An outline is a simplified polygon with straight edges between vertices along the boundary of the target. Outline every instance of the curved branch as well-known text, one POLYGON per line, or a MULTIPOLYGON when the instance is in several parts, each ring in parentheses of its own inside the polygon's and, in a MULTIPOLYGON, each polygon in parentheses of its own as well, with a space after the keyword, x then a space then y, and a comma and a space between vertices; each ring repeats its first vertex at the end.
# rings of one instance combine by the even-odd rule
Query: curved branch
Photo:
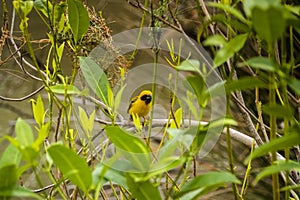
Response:
POLYGON ((1 96, 0 95, 0 100, 9 101, 22 101, 27 99, 33 96, 39 92, 43 89, 44 89, 44 85, 42 86, 36 90, 29 94, 23 97, 17 98, 12 98, 1 96))

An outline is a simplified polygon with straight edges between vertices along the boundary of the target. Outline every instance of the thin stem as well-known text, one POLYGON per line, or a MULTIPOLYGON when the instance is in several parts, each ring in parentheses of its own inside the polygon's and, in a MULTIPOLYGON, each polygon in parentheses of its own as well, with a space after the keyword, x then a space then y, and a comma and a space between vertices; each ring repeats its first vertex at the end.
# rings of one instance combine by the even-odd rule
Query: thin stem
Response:
MULTIPOLYGON (((272 182, 273 196, 273 200, 278 200, 280 199, 279 186, 279 178, 277 173, 273 174, 272 175, 272 182)), ((271 75, 270 76, 270 81, 271 85, 269 89, 269 99, 270 105, 272 105, 276 104, 276 92, 274 88, 275 79, 275 75, 273 74, 271 75)), ((276 116, 272 115, 270 117, 270 141, 276 139, 276 116)), ((274 164, 277 160, 277 152, 271 152, 271 163, 274 164)))
MULTIPOLYGON (((232 150, 232 146, 230 130, 229 124, 227 127, 226 125, 226 135, 227 149, 228 159, 229 169, 232 174, 235 174, 234 167, 233 157, 232 150)), ((232 183, 232 187, 234 195, 235 200, 238 200, 238 189, 236 184, 234 183, 232 183)), ((229 114, 230 106, 230 95, 227 95, 227 115, 229 114)))

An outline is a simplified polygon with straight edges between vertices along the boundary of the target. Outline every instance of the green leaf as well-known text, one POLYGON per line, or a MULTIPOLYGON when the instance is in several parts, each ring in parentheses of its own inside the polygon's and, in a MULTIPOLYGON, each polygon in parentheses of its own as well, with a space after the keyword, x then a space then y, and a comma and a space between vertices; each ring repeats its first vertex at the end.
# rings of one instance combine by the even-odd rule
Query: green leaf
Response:
POLYGON ((195 72, 199 74, 200 74, 200 62, 198 60, 194 60, 190 59, 192 60, 184 60, 180 65, 176 66, 177 71, 178 70, 185 71, 190 71, 195 72))
POLYGON ((234 119, 228 118, 220 118, 222 119, 218 119, 211 121, 206 125, 203 127, 209 129, 217 127, 223 127, 228 125, 233 126, 237 126, 238 124, 234 119))
POLYGON ((109 83, 105 73, 104 72, 101 67, 98 66, 91 58, 85 57, 79 57, 80 65, 80 67, 82 71, 84 77, 90 87, 100 100, 104 102, 104 104, 108 106, 108 93, 107 89, 109 85, 110 88, 110 83, 109 83))
MULTIPOLYGON (((53 15, 54 15, 54 23, 57 28, 58 32, 61 33, 62 33, 63 29, 67 27, 65 23, 65 17, 66 9, 67 7, 66 2, 62 1, 58 3, 55 3, 54 8, 54 14, 50 13, 53 15)), ((57 52, 59 57, 59 61, 60 61, 62 56, 62 52, 64 48, 64 43, 61 44, 57 52)))
POLYGON ((183 83, 187 86, 185 87, 197 96, 198 103, 201 108, 205 108, 207 104, 208 99, 206 95, 205 96, 206 88, 206 84, 202 77, 203 76, 190 76, 186 77, 187 84, 183 83))
POLYGON ((200 189, 199 193, 200 194, 196 195, 199 199, 200 195, 206 194, 202 192, 207 188, 212 188, 216 189, 223 185, 227 183, 235 183, 240 184, 240 182, 238 178, 232 174, 227 172, 207 172, 209 173, 199 175, 183 185, 179 192, 174 196, 177 197, 177 198, 186 194, 200 189))
POLYGON ((110 181, 116 184, 125 188, 128 188, 125 175, 123 172, 115 170, 106 166, 101 163, 99 163, 95 168, 93 172, 93 182, 95 186, 101 182, 105 182, 110 181))
POLYGON ((225 62, 241 49, 244 45, 247 39, 248 35, 249 34, 241 34, 232 39, 222 48, 216 53, 214 60, 215 67, 217 67, 224 63, 225 62))
POLYGON ((47 10, 51 11, 53 10, 53 6, 50 1, 44 0, 35 0, 34 3, 34 5, 35 9, 36 9, 41 12, 47 17, 50 17, 48 16, 48 12, 47 10), (48 6, 47 4, 48 2, 48 6))
POLYGON ((121 102, 122 98, 121 99, 124 90, 125 88, 125 84, 117 93, 115 97, 115 104, 113 108, 115 113, 116 112, 117 113, 121 102))
POLYGON ((85 111, 79 106, 78 108, 79 112, 79 116, 80 122, 83 128, 86 132, 89 132, 89 127, 88 129, 89 125, 89 119, 85 111))
POLYGON ((211 20, 207 22, 207 24, 210 23, 215 22, 219 22, 226 25, 229 29, 233 29, 237 31, 238 32, 243 33, 252 31, 251 30, 251 26, 249 26, 249 23, 246 24, 240 21, 236 20, 232 20, 232 18, 229 18, 228 15, 224 14, 215 14, 211 16, 211 20))
POLYGON ((23 14, 23 15, 21 16, 25 18, 31 11, 33 7, 33 5, 34 5, 32 0, 29 0, 25 1, 13 1, 14 8, 18 11, 20 10, 23 14))
POLYGON ((168 134, 170 135, 170 139, 164 143, 164 144, 157 154, 158 154, 156 160, 158 162, 151 164, 153 165, 147 177, 149 178, 159 174, 161 172, 167 171, 173 169, 184 162, 187 159, 181 154, 186 151, 185 150, 189 149, 194 139, 197 132, 198 127, 192 127, 188 129, 173 129, 171 128, 167 129, 168 134), (176 153, 178 152, 183 152, 180 154, 176 153))
POLYGON ((148 154, 150 152, 149 151, 146 145, 141 139, 126 131, 117 126, 107 126, 106 125, 105 130, 110 140, 118 147, 129 152, 138 153, 144 153, 148 154))
POLYGON ((136 199, 149 200, 154 200, 152 199, 158 200, 162 199, 160 193, 158 189, 158 186, 154 186, 150 181, 151 180, 141 181, 137 181, 129 174, 127 177, 127 182, 129 189, 129 190, 136 199))
POLYGON ((255 89, 256 87, 261 88, 266 88, 268 87, 267 83, 264 82, 257 77, 245 77, 235 80, 228 81, 225 83, 225 87, 226 93, 230 93, 234 91, 242 91, 250 89, 255 89))
POLYGON ((119 153, 123 156, 138 170, 149 170, 150 165, 151 161, 151 154, 146 145, 141 139, 124 130, 117 126, 106 126, 105 129, 107 135, 112 143, 116 146, 119 153))
POLYGON ((92 183, 92 174, 90 169, 86 161, 70 149, 62 145, 58 144, 55 144, 50 146, 47 150, 52 159, 54 163, 64 175, 67 178, 73 183, 86 193, 89 189, 92 183))
POLYGON ((211 86, 206 90, 205 95, 209 98, 217 97, 218 96, 222 96, 226 95, 226 92, 225 87, 226 81, 220 81, 211 86))
POLYGON ((57 48, 58 62, 61 62, 61 59, 63 55, 64 47, 65 43, 64 42, 57 48))
POLYGON ((108 100, 108 104, 110 108, 114 107, 115 102, 113 101, 115 101, 113 92, 110 86, 108 84, 107 86, 108 100))
POLYGON ((34 141, 34 138, 31 127, 23 120, 20 118, 18 118, 16 124, 15 131, 16 129, 16 138, 20 145, 24 147, 32 145, 34 141))
MULTIPOLYGON (((300 133, 300 127, 295 125, 296 126, 289 127, 286 132, 282 137, 275 139, 269 142, 262 145, 254 150, 252 154, 251 160, 253 160, 253 159, 267 154, 271 152, 275 152, 287 148, 294 146, 296 146, 300 144, 300 136, 299 131, 300 133)), ((248 157, 245 161, 246 164, 250 159, 250 157, 248 157)))
POLYGON ((270 6, 281 6, 281 1, 279 0, 245 0, 243 4, 246 15, 250 17, 252 13, 251 12, 253 8, 257 6, 262 8, 266 9, 270 6))
POLYGON ((222 46, 226 45, 227 42, 226 41, 223 36, 222 36, 218 34, 210 36, 203 42, 204 47, 205 46, 222 46))
POLYGON ((15 186, 17 182, 19 177, 17 175, 17 166, 14 164, 11 164, 3 166, 0 169, 0 191, 2 188, 11 187, 15 186))
POLYGON ((34 145, 30 145, 32 146, 27 146, 24 148, 20 149, 20 150, 22 154, 22 158, 28 162, 33 166, 37 165, 37 161, 36 158, 37 158, 39 154, 39 150, 37 147, 36 149, 34 145))
POLYGON ((89 16, 87 11, 82 2, 83 1, 77 0, 68 0, 68 14, 69 22, 73 35, 74 35, 75 43, 77 43, 87 31, 89 27, 90 23, 89 16))
POLYGON ((134 125, 138 133, 140 133, 142 130, 143 126, 140 120, 140 116, 139 118, 138 114, 134 113, 135 114, 131 115, 134 125))
POLYGON ((288 81, 289 88, 290 86, 292 90, 293 89, 296 94, 300 95, 300 80, 299 80, 295 78, 290 78, 288 81))
POLYGON ((263 178, 270 175, 284 171, 296 170, 296 171, 300 172, 300 163, 293 161, 289 160, 287 161, 279 161, 275 163, 270 166, 264 168, 256 177, 254 181, 254 184, 256 184, 263 178))
POLYGON ((0 199, 9 199, 11 197, 26 198, 42 200, 45 199, 41 197, 30 190, 23 187, 17 186, 13 186, 15 187, 1 188, 0 191, 0 199))
POLYGON ((250 59, 245 62, 246 64, 255 69, 260 69, 268 71, 275 72, 277 69, 275 65, 269 58, 265 57, 254 57, 250 59))
POLYGON ((269 6, 265 8, 260 7, 262 6, 257 6, 252 9, 252 20, 255 31, 264 39, 267 41, 270 46, 279 38, 281 37, 285 30, 286 26, 286 21, 284 15, 283 6, 269 6))
POLYGON ((57 84, 53 86, 51 86, 49 87, 52 92, 58 94, 64 94, 62 95, 66 94, 71 95, 75 94, 79 95, 80 93, 79 89, 75 86, 73 85, 57 84))
POLYGON ((93 129, 94 123, 94 117, 95 111, 92 112, 89 118, 88 116, 84 110, 79 105, 78 110, 79 108, 79 114, 80 122, 82 126, 87 133, 91 133, 93 129))
POLYGON ((283 105, 276 104, 274 105, 263 105, 262 107, 262 111, 267 114, 270 115, 275 116, 279 118, 283 118, 292 119, 294 118, 294 113, 293 109, 289 106, 287 105, 283 106, 283 105))
POLYGON ((38 134, 38 138, 34 141, 33 147, 38 150, 40 149, 40 145, 44 143, 45 139, 49 136, 50 126, 51 122, 50 121, 45 124, 43 124, 39 130, 38 134))
POLYGON ((0 160, 0 168, 5 165, 16 164, 14 165, 19 166, 21 159, 21 154, 18 148, 15 146, 11 144, 9 144, 9 145, 4 151, 0 160))
POLYGON ((44 105, 42 99, 40 95, 39 94, 36 101, 32 100, 32 107, 33 113, 35 120, 39 126, 40 128, 44 122, 44 113, 45 115, 44 105))
POLYGON ((249 22, 245 19, 243 15, 239 10, 234 8, 229 5, 220 3, 208 2, 208 6, 210 6, 221 9, 227 13, 231 14, 232 15, 236 18, 242 22, 246 24, 249 24, 249 22))
POLYGON ((174 116, 175 114, 175 119, 173 119, 171 123, 170 128, 180 128, 182 120, 182 107, 181 107, 176 110, 174 116), (176 126, 177 124, 178 126, 178 127, 176 126), (176 120, 176 124, 175 122, 176 120))

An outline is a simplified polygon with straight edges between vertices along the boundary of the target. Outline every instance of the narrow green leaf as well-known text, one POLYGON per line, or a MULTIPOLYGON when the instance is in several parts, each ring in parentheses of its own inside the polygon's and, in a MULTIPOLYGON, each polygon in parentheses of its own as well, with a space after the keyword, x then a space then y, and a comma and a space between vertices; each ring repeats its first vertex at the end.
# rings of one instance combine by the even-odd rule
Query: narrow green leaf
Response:
POLYGON ((263 105, 262 107, 262 111, 267 114, 270 115, 275 116, 279 118, 283 118, 292 119, 294 118, 294 110, 289 106, 285 105, 285 106, 277 104, 273 105, 263 105))
MULTIPOLYGON (((273 140, 269 142, 264 144, 253 151, 251 159, 252 160, 255 158, 265 155, 271 152, 275 152, 287 148, 294 146, 296 146, 300 144, 300 136, 299 131, 300 133, 300 128, 297 126, 292 126, 294 127, 290 127, 287 131, 286 134, 279 138, 273 140)), ((249 156, 245 161, 247 164, 250 158, 249 156)))
MULTIPOLYGON (((54 14, 51 15, 54 16, 54 23, 60 33, 61 33, 63 29, 67 27, 64 22, 65 22, 65 15, 67 6, 66 2, 62 1, 58 3, 55 3, 54 6, 54 14)), ((59 46, 61 47, 58 50, 59 62, 61 59, 62 54, 61 52, 63 49, 64 43, 61 43, 63 44, 59 46), (61 48, 62 46, 62 49, 60 49, 61 48)))
POLYGON ((108 103, 108 104, 110 108, 114 107, 115 101, 113 92, 110 86, 108 85, 107 84, 107 89, 108 97, 107 95, 108 103))
POLYGON ((127 181, 126 183, 126 178, 124 172, 118 171, 108 167, 107 166, 102 164, 103 163, 99 163, 96 167, 93 172, 93 181, 94 185, 96 185, 103 180, 106 181, 104 182, 110 181, 119 185, 125 188, 128 188, 127 181))
POLYGON ((225 87, 226 81, 220 81, 218 82, 213 85, 209 87, 205 93, 205 95, 208 97, 206 98, 211 98, 219 96, 222 96, 226 95, 225 87))
POLYGON ((1 189, 2 188, 11 187, 15 186, 17 182, 19 177, 17 175, 17 166, 14 164, 10 164, 8 165, 2 166, 0 169, 0 191, 1 189))
POLYGON ((61 57, 62 59, 64 49, 64 45, 65 43, 64 42, 57 48, 58 62, 61 62, 61 57))
POLYGON ((17 11, 21 11, 23 14, 22 16, 25 18, 31 11, 33 7, 34 4, 32 0, 27 0, 29 1, 13 1, 13 4, 15 8, 17 11))
POLYGON ((138 153, 144 153, 148 154, 150 152, 149 151, 146 145, 141 139, 126 131, 117 126, 107 126, 106 125, 105 130, 110 140, 118 147, 129 152, 138 153))
POLYGON ((240 21, 236 20, 232 20, 232 18, 229 18, 227 14, 223 13, 225 14, 221 13, 223 14, 215 14, 211 16, 211 20, 207 22, 219 22, 226 25, 226 26, 236 30, 236 32, 244 33, 247 32, 251 32, 251 27, 248 23, 246 24, 240 21))
POLYGON ((9 145, 4 151, 0 160, 0 168, 5 165, 16 164, 14 165, 19 166, 21 159, 21 154, 18 148, 15 146, 11 144, 9 144, 9 145))
POLYGON ((142 130, 143 126, 140 120, 140 116, 139 118, 138 114, 134 113, 136 114, 131 115, 134 125, 138 133, 139 131, 139 134, 142 130))
POLYGON ((78 108, 79 112, 79 116, 80 122, 84 130, 87 132, 89 131, 89 119, 85 111, 79 106, 78 108))
POLYGON ((33 147, 38 150, 40 149, 40 145, 44 143, 45 139, 48 137, 50 129, 50 126, 51 122, 47 122, 46 124, 43 124, 39 130, 38 134, 38 138, 34 141, 33 147))
POLYGON ((101 67, 98 66, 91 58, 85 57, 79 57, 80 65, 80 67, 82 71, 84 77, 90 87, 97 96, 104 104, 108 106, 108 93, 107 89, 109 85, 110 88, 110 84, 104 72, 101 67))
POLYGON ((246 64, 255 69, 260 69, 273 72, 277 70, 276 66, 275 65, 269 58, 265 57, 254 57, 250 59, 245 62, 246 64))
POLYGON ((270 175, 284 171, 296 170, 296 171, 300 172, 300 163, 293 161, 290 160, 286 161, 279 161, 270 166, 264 168, 256 177, 254 181, 254 184, 256 184, 263 178, 270 175))
POLYGON ((290 78, 288 82, 289 88, 290 86, 292 90, 293 89, 296 94, 300 95, 300 80, 299 80, 295 78, 290 78))
POLYGON ((286 25, 286 21, 284 17, 284 11, 283 6, 269 6, 265 8, 262 8, 261 6, 257 6, 252 9, 252 20, 254 28, 259 35, 268 42, 269 45, 273 45, 273 44, 277 39, 281 37, 285 30, 286 25))
POLYGON ((180 65, 176 66, 177 71, 178 70, 185 71, 190 71, 195 72, 200 74, 200 62, 197 60, 184 60, 180 65))
POLYGON ((241 49, 244 45, 247 39, 248 35, 249 34, 241 34, 232 39, 222 48, 216 53, 214 60, 215 67, 217 67, 224 63, 225 62, 241 49))
POLYGON ((16 138, 20 145, 24 147, 32 145, 34 141, 34 138, 31 127, 23 120, 20 118, 17 119, 15 130, 16 128, 16 138))
POLYGON ((37 147, 36 149, 34 145, 30 145, 32 146, 27 146, 24 148, 23 148, 20 150, 22 154, 22 159, 26 160, 28 162, 33 166, 34 166, 38 164, 36 158, 37 158, 39 154, 39 150, 37 147))
POLYGON ((151 180, 141 181, 135 181, 135 179, 129 174, 127 177, 127 182, 129 189, 129 190, 136 199, 151 200, 158 200, 162 199, 160 193, 158 189, 158 186, 154 186, 150 181, 151 180))
POLYGON ((76 94, 80 94, 80 92, 78 88, 76 86, 72 85, 56 84, 58 85, 51 86, 49 87, 52 92, 58 94, 64 94, 62 95, 66 94, 71 95, 76 94))
POLYGON ((44 122, 44 113, 45 115, 44 105, 42 99, 40 95, 39 94, 36 101, 32 100, 32 107, 33 113, 35 120, 39 126, 40 128, 44 122))
POLYGON ((186 77, 187 84, 183 83, 187 86, 185 87, 197 96, 198 103, 201 108, 205 108, 207 104, 208 99, 206 95, 205 96, 206 88, 206 84, 202 76, 190 76, 186 77))
POLYGON ((121 99, 124 90, 125 88, 125 84, 117 93, 115 97, 115 99, 114 112, 118 112, 118 111, 122 98, 121 99))
POLYGON ((225 87, 226 93, 230 93, 234 91, 241 91, 251 89, 255 89, 255 87, 262 88, 267 88, 268 86, 268 85, 257 77, 244 77, 239 79, 230 81, 225 83, 225 87))
POLYGON ((205 46, 222 46, 226 45, 227 41, 224 38, 224 37, 218 34, 210 36, 203 42, 204 47, 205 46))
MULTIPOLYGON (((198 190, 202 188, 204 190, 209 187, 210 188, 212 187, 216 189, 223 185, 227 183, 235 183, 240 184, 240 180, 237 177, 230 173, 226 172, 209 172, 205 174, 202 174, 194 178, 185 184, 184 184, 180 190, 176 195, 177 198, 186 194, 193 191, 198 190)), ((202 193, 202 190, 200 190, 199 193, 201 192, 201 196, 202 195, 206 193, 202 193)))
POLYGON ((107 135, 112 143, 116 146, 119 153, 123 156, 138 170, 144 170, 142 171, 149 170, 149 169, 151 161, 151 154, 146 145, 141 139, 124 130, 117 126, 106 126, 105 129, 107 135))
POLYGON ((87 31, 89 27, 90 24, 89 17, 88 13, 81 0, 68 0, 68 14, 69 22, 72 32, 74 36, 75 42, 77 43, 87 31))
POLYGON ((95 109, 90 115, 90 117, 88 117, 88 116, 84 109, 79 106, 78 108, 79 112, 79 116, 80 122, 83 128, 87 133, 91 133, 93 129, 94 125, 94 121, 95 109))
POLYGON ((297 191, 300 189, 300 184, 295 184, 297 185, 289 185, 285 187, 280 188, 280 191, 285 191, 290 190, 288 191, 292 190, 297 191))
POLYGON ((262 8, 266 9, 271 6, 281 6, 281 1, 279 0, 245 0, 243 3, 244 8, 246 15, 250 17, 252 13, 251 12, 253 8, 257 6, 262 8))
POLYGON ((58 144, 55 144, 50 146, 47 150, 53 161, 55 165, 59 168, 66 178, 69 178, 72 183, 73 183, 85 192, 88 192, 90 185, 91 187, 92 181, 92 174, 90 169, 86 161, 70 149, 62 145, 58 144))
POLYGON ((53 6, 50 1, 44 0, 35 0, 34 3, 34 5, 35 9, 36 9, 41 12, 47 17, 50 17, 48 16, 48 12, 47 10, 51 11, 53 10, 53 6), (48 6, 47 4, 48 2, 48 6))
POLYGON ((24 198, 28 198, 41 200, 45 199, 30 190, 23 187, 18 186, 14 186, 14 187, 5 188, 1 188, 0 191, 0 199, 9 199, 11 197, 24 198))
POLYGON ((233 126, 237 126, 238 125, 236 121, 234 119, 228 118, 220 118, 222 119, 217 119, 210 122, 206 125, 204 127, 209 129, 212 128, 219 127, 223 127, 227 125, 233 126))
POLYGON ((173 119, 171 123, 170 128, 180 128, 182 120, 182 107, 181 107, 176 110, 174 116, 175 114, 175 119, 173 119), (176 124, 175 122, 176 120, 176 124))
POLYGON ((243 15, 239 10, 234 8, 229 5, 221 3, 208 2, 208 5, 213 7, 221 9, 227 13, 231 14, 232 15, 242 22, 246 24, 249 24, 249 22, 245 19, 243 15))

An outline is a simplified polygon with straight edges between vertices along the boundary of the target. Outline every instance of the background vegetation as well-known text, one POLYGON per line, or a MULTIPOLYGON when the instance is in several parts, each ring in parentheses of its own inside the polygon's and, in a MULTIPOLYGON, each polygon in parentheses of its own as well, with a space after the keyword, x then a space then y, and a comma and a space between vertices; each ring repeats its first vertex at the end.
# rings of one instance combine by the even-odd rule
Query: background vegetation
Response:
MULTIPOLYGON (((158 142, 153 141, 151 135, 155 121, 152 113, 149 123, 143 125, 138 119, 131 123, 118 114, 126 79, 126 74, 135 58, 138 51, 126 56, 119 54, 110 41, 110 31, 101 14, 97 13, 88 3, 77 0, 59 1, 40 0, 32 1, 13 0, 13 11, 8 10, 11 2, 2 0, 3 19, 1 33, 0 47, 1 59, 0 64, 2 69, 9 64, 18 65, 26 78, 40 83, 34 92, 21 98, 0 97, 1 101, 24 101, 30 99, 35 124, 31 127, 28 122, 20 117, 16 122, 13 135, 5 134, 1 137, 1 142, 5 147, 0 158, 0 195, 2 199, 18 198, 54 199, 58 198, 69 199, 110 199, 197 199, 208 194, 214 194, 220 187, 230 184, 231 199, 247 199, 250 195, 248 187, 259 187, 259 182, 266 177, 272 177, 270 187, 273 199, 299 199, 300 145, 299 106, 300 99, 299 60, 300 8, 294 1, 264 0, 257 0, 206 2, 200 0, 190 1, 127 1, 133 8, 141 11, 140 27, 148 26, 147 22, 157 30, 166 27, 176 30, 193 38, 210 52, 214 60, 213 69, 217 69, 224 80, 206 89, 205 68, 193 59, 182 60, 175 47, 182 48, 179 41, 169 41, 169 54, 166 58, 166 62, 179 72, 188 71, 187 80, 195 93, 185 103, 171 96, 171 106, 165 121, 160 120, 162 129, 158 142), (205 138, 208 128, 223 127, 227 148, 227 170, 211 170, 201 174, 197 169, 197 154, 205 144, 205 138), (225 117, 217 120, 200 123, 204 118, 200 111, 209 107, 210 93, 225 87, 227 100, 225 117), (109 68, 104 70, 87 55, 100 43, 117 58, 109 68), (244 159, 245 171, 237 175, 234 154, 233 137, 241 143, 245 143, 250 150, 244 159), (35 20, 41 20, 48 29, 44 40, 32 41, 34 30, 29 29, 33 19, 29 17, 32 13, 38 14, 35 20), (47 58, 41 61, 36 54, 36 43, 40 45, 47 44, 47 58), (187 13, 194 23, 186 24, 180 12, 182 7, 192 6, 193 10, 187 13), (252 163, 259 157, 265 158, 258 174, 253 174, 252 163), (84 81, 96 97, 91 96, 84 85, 80 87, 74 84, 79 76, 84 81), (32 183, 28 185, 22 181, 29 174, 35 174, 32 183), (63 60, 66 55, 70 58, 72 67, 68 71, 63 60), (88 111, 85 106, 91 102, 96 105, 94 110, 88 111), (184 103, 188 106, 190 119, 185 117, 187 113, 182 108, 184 103), (82 99, 80 107, 75 106, 75 99, 82 99), (46 92, 46 101, 39 95, 41 91, 46 92), (242 124, 244 128, 237 131, 232 128, 242 124), (135 137, 144 132, 148 133, 143 137, 135 137), (101 139, 94 139, 100 135, 106 135, 101 139), (21 33, 14 31, 17 25, 21 33), (113 90, 118 82, 118 90, 113 90), (195 109, 195 101, 200 110, 195 109), (189 120, 190 125, 186 125, 185 120, 189 120), (3 53, 7 48, 9 53, 3 53), (74 124, 74 115, 77 119, 74 124)), ((156 67, 159 48, 152 48, 153 62, 156 67)), ((154 96, 157 89, 154 74, 152 89, 154 96)), ((171 94, 176 94, 176 85, 170 85, 171 94)))

